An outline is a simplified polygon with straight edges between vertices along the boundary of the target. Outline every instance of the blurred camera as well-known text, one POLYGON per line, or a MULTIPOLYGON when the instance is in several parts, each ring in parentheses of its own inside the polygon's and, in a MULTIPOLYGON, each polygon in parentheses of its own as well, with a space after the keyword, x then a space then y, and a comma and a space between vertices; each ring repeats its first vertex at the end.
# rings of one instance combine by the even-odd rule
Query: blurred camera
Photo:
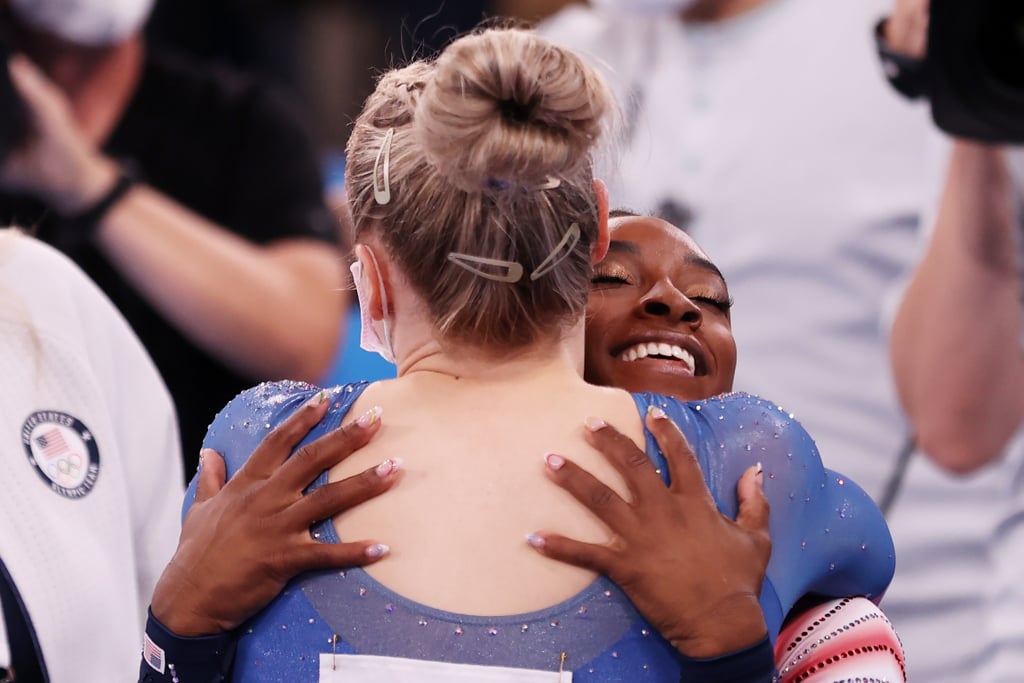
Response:
POLYGON ((932 0, 929 25, 928 90, 934 121, 941 129, 955 136, 989 142, 1024 143, 1024 0, 932 0))

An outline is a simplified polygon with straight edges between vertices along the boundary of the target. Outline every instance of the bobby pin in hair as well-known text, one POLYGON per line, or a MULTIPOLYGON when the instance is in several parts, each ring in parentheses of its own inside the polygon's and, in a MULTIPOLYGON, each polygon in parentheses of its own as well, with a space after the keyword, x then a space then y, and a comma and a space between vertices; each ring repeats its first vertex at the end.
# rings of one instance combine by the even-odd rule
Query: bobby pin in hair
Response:
MULTIPOLYGON (((523 266, 517 262, 452 252, 446 257, 450 262, 474 274, 494 281, 506 283, 517 283, 523 276, 523 266), (477 266, 489 266, 503 270, 497 272, 490 272, 477 266)), ((580 240, 581 234, 578 223, 572 223, 560 241, 530 275, 530 280, 534 281, 549 272, 570 254, 580 240)))
POLYGON ((580 239, 580 229, 578 223, 572 223, 560 241, 541 263, 530 275, 530 280, 533 281, 539 278, 551 270, 570 254, 580 239))
POLYGON ((456 265, 474 274, 494 281, 506 283, 516 283, 522 278, 523 268, 521 264, 517 262, 450 252, 446 258, 456 265), (490 272, 482 269, 473 264, 499 268, 504 270, 497 272, 490 272))
POLYGON ((389 174, 390 170, 390 161, 391 147, 394 134, 394 128, 389 128, 386 132, 375 160, 373 171, 373 180, 374 198, 378 205, 386 205, 391 201, 390 182, 389 174), (378 176, 380 175, 382 179, 382 185, 378 185, 378 176), (382 174, 378 174, 378 169, 382 165, 382 174))

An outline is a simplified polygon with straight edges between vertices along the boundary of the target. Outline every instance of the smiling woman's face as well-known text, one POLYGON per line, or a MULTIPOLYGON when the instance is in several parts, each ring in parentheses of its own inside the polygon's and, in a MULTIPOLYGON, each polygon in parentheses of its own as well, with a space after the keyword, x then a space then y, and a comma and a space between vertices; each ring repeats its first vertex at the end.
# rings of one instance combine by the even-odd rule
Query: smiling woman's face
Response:
POLYGON ((585 379, 594 384, 613 386, 635 392, 650 391, 688 400, 702 399, 731 390, 736 363, 736 347, 731 328, 729 295, 724 278, 690 237, 674 226, 658 218, 627 216, 610 220, 611 246, 605 259, 596 266, 587 308, 585 379))

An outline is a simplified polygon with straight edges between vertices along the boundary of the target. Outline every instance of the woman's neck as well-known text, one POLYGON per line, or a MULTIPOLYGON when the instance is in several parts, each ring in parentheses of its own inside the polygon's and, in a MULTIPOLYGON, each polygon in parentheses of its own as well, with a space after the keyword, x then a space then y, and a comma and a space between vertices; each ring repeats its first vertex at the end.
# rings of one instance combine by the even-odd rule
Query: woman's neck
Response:
POLYGON ((432 376, 465 384, 479 383, 485 385, 500 383, 504 386, 571 381, 578 381, 582 378, 583 364, 583 320, 560 337, 539 341, 528 347, 517 351, 472 348, 466 345, 443 345, 432 337, 404 353, 397 360, 399 378, 408 377, 426 378, 432 376))

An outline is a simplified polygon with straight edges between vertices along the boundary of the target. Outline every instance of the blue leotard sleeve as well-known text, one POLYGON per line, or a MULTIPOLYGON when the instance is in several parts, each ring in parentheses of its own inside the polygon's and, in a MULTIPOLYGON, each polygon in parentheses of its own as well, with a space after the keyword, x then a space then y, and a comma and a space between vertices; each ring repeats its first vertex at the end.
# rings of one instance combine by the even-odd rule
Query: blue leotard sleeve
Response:
MULTIPOLYGON (((785 617, 799 599, 810 594, 825 597, 863 596, 878 602, 891 580, 895 566, 895 554, 890 532, 875 502, 858 486, 846 477, 825 468, 812 439, 795 418, 773 403, 751 395, 737 393, 697 402, 684 402, 648 393, 633 396, 642 413, 651 405, 661 406, 681 429, 695 453, 709 487, 722 513, 734 519, 737 512, 736 483, 747 468, 760 462, 765 470, 764 491, 770 502, 771 557, 761 601, 773 640, 785 617)), ((669 471, 653 436, 648 434, 648 451, 667 479, 669 471)))
MULTIPOLYGON (((231 478, 244 464, 269 432, 320 391, 321 387, 301 382, 282 381, 264 383, 240 393, 219 412, 211 424, 203 443, 203 448, 210 448, 220 453, 225 459, 227 478, 231 478)), ((367 386, 367 381, 336 386, 329 389, 331 404, 326 415, 295 448, 298 449, 339 426, 352 404, 367 386)), ((183 518, 194 501, 196 478, 193 478, 186 492, 182 513, 183 518)))

